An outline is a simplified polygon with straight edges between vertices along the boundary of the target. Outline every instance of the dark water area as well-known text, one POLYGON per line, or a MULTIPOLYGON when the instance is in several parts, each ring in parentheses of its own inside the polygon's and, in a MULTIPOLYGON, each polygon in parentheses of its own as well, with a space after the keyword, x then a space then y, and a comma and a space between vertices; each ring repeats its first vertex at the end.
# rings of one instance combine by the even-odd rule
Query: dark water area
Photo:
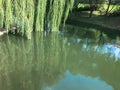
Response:
POLYGON ((62 32, 53 32, 49 34, 41 32, 34 33, 31 40, 27 40, 21 37, 17 37, 12 35, 0 37, 0 90, 120 90, 120 40, 120 36, 114 32, 113 32, 112 36, 108 33, 104 32, 100 30, 96 30, 96 28, 88 28, 69 25, 67 25, 62 32))

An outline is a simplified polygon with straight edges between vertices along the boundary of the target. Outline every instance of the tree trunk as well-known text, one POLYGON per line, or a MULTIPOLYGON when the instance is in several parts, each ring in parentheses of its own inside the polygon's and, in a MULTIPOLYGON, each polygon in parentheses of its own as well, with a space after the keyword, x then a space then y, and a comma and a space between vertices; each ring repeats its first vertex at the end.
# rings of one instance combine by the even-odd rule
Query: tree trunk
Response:
POLYGON ((92 8, 93 4, 92 6, 92 0, 89 0, 90 9, 89 18, 93 17, 92 16, 93 10, 93 6, 92 8))
POLYGON ((108 14, 111 3, 112 0, 109 0, 108 6, 106 10, 105 16, 108 16, 108 14))

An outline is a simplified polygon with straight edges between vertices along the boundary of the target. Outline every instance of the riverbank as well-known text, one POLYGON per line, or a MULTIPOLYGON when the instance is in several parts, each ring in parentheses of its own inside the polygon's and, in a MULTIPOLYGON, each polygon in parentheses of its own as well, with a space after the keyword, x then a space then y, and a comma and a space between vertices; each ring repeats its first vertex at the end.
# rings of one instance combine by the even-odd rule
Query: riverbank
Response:
POLYGON ((68 20, 71 21, 80 23, 78 22, 88 23, 86 24, 91 24, 99 26, 108 28, 116 30, 120 30, 120 16, 118 17, 111 17, 99 16, 93 15, 93 17, 91 18, 87 17, 90 16, 84 13, 81 13, 77 14, 72 14, 70 15, 68 20))

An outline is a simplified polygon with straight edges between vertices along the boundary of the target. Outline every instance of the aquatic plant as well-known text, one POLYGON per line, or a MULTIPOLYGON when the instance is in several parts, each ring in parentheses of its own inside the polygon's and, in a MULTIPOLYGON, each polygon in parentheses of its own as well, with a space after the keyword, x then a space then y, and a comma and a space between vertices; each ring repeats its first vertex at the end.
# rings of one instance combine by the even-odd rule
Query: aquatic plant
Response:
MULTIPOLYGON (((31 32, 34 31, 51 31, 58 30, 62 20, 65 24, 65 22, 68 16, 69 12, 72 8, 74 3, 74 0, 29 0, 0 0, 0 28, 4 26, 4 27, 8 33, 12 28, 10 27, 15 24, 18 31, 17 33, 21 34, 23 36, 27 36, 28 39, 32 38, 31 37, 31 32)), ((13 32, 15 32, 14 30, 13 32)))

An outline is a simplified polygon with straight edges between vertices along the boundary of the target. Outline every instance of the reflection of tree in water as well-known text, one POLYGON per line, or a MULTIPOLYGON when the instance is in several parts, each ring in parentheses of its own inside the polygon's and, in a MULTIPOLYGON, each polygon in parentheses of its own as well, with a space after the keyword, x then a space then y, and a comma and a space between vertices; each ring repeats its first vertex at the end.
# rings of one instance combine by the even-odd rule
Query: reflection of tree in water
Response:
POLYGON ((36 35, 39 37, 34 37, 33 40, 28 41, 23 39, 14 38, 14 37, 9 39, 8 37, 4 42, 3 40, 2 44, 0 40, 0 42, 1 48, 2 46, 1 52, 4 54, 0 54, 1 59, 0 60, 1 64, 0 65, 0 89, 3 90, 40 90, 40 88, 44 85, 42 84, 46 84, 50 85, 58 81, 59 77, 60 74, 65 72, 65 67, 60 67, 63 66, 64 66, 63 59, 64 61, 64 56, 62 57, 59 55, 65 55, 63 51, 64 47, 62 44, 59 44, 63 41, 57 41, 57 35, 50 35, 47 37, 45 39, 43 35, 36 35), (61 57, 61 62, 60 64, 60 59, 57 59, 61 57), (48 46, 48 47, 46 46, 47 44, 48 46), (60 48, 62 49, 59 49, 60 48), (64 54, 61 54, 62 53, 64 54))
MULTIPOLYGON (((78 28, 80 27, 76 28, 80 30, 76 35, 75 40, 71 39, 73 33, 71 33, 70 39, 68 36, 68 39, 71 44, 71 46, 69 50, 70 54, 69 52, 68 58, 67 60, 74 60, 74 62, 72 61, 68 61, 73 63, 71 64, 73 65, 68 64, 69 68, 68 70, 71 70, 72 74, 74 71, 74 74, 78 74, 79 71, 82 74, 95 77, 99 76, 102 79, 111 85, 116 89, 114 90, 119 90, 120 86, 119 88, 118 81, 120 80, 119 76, 120 74, 119 70, 120 66, 119 60, 120 60, 120 58, 118 58, 117 58, 117 62, 115 59, 116 57, 114 58, 115 51, 113 51, 110 53, 109 53, 111 48, 112 49, 117 48, 113 46, 109 48, 108 43, 112 40, 113 40, 117 41, 114 38, 118 36, 111 36, 114 37, 113 39, 107 34, 102 31, 98 31, 94 30, 86 31, 87 32, 83 31, 82 33, 82 28, 78 28), (79 39, 81 40, 80 43, 74 44, 75 43, 74 41, 76 40, 79 39), (77 47, 76 48, 72 48, 72 50, 71 47, 77 47), (69 56, 72 56, 73 58, 70 57, 69 56), (104 46, 108 45, 107 46, 107 47, 104 46), (107 48, 107 53, 106 51, 107 48), (88 37, 89 35, 89 39, 88 37), (74 46, 75 45, 77 46, 74 46)), ((118 54, 117 57, 120 57, 120 54, 118 54)), ((119 42, 119 39, 118 40, 119 42)))
POLYGON ((99 39, 99 41, 97 42, 101 43, 105 43, 104 39, 103 32, 100 32, 99 39))
MULTIPOLYGON (((120 79, 119 77, 120 73, 119 71, 120 65, 119 61, 115 62, 114 58, 110 58, 109 54, 104 54, 100 53, 100 50, 99 52, 95 52, 94 49, 94 47, 89 45, 87 48, 81 48, 83 47, 79 48, 80 47, 69 49, 69 52, 72 52, 68 54, 67 60, 68 60, 67 64, 68 68, 67 70, 69 70, 76 75, 80 73, 81 74, 88 76, 96 77, 100 77, 101 79, 105 81, 109 84, 113 86, 116 89, 114 90, 119 90, 120 86, 119 88, 118 82, 120 79), (70 56, 72 57, 69 57, 70 56)), ((101 51, 101 47, 97 47, 100 48, 101 51)))
MULTIPOLYGON (((120 88, 119 84, 120 78, 119 79, 120 73, 119 71, 120 65, 119 61, 115 62, 114 61, 114 57, 110 58, 109 54, 107 54, 101 53, 103 49, 102 48, 103 44, 100 42, 102 44, 98 44, 101 33, 97 31, 95 32, 93 29, 94 33, 95 34, 91 34, 91 38, 90 39, 90 34, 88 39, 86 34, 86 30, 83 34, 81 33, 79 34, 83 36, 80 36, 76 35, 76 37, 66 34, 64 36, 53 33, 45 37, 44 35, 38 33, 37 35, 32 35, 35 37, 31 40, 25 40, 21 38, 8 37, 8 38, 3 40, 2 42, 3 39, 0 40, 0 51, 1 49, 0 56, 0 85, 0 89, 3 90, 40 90, 44 85, 48 86, 52 85, 56 83, 60 80, 60 76, 64 76, 64 74, 68 69, 71 73, 76 74, 82 74, 86 76, 97 77, 98 77, 114 87, 117 90, 120 88), (83 45, 87 45, 87 48, 83 47, 83 45), (69 42, 70 44, 65 44, 69 42), (66 41, 65 39, 64 37, 66 37, 66 41)), ((107 39, 107 35, 103 34, 101 38, 107 39)))

